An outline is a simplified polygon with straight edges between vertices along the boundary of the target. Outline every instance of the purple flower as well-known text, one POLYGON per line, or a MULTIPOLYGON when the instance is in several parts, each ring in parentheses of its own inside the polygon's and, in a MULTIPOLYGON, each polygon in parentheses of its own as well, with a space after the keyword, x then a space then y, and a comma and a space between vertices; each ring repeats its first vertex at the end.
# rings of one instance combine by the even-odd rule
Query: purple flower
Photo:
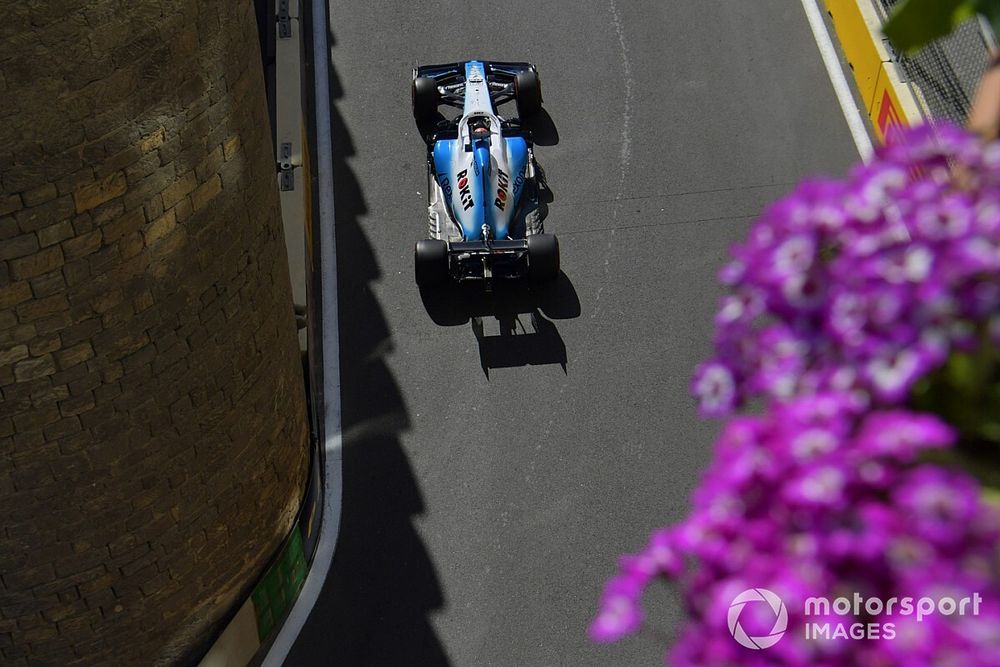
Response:
POLYGON ((826 316, 828 331, 842 346, 849 348, 859 348, 865 340, 865 330, 868 320, 868 303, 863 295, 853 291, 839 291, 832 296, 826 316))
POLYGON ((954 443, 956 435, 952 428, 935 416, 899 410, 872 412, 864 418, 854 439, 856 448, 868 459, 887 457, 903 463, 911 462, 922 450, 947 447, 954 443))
POLYGON ((879 275, 889 283, 893 284, 910 283, 922 283, 930 276, 934 266, 934 253, 930 247, 918 243, 914 243, 885 253, 882 258, 876 259, 879 275))
POLYGON ((869 568, 880 567, 878 561, 883 557, 892 536, 899 533, 902 528, 901 522, 897 512, 875 500, 866 500, 856 506, 842 517, 842 525, 833 528, 821 538, 825 555, 842 560, 852 560, 866 563, 869 568))
POLYGON ((995 316, 1000 310, 1000 283, 994 282, 980 282, 960 291, 958 300, 973 319, 995 316))
POLYGON ((804 365, 804 357, 808 351, 807 344, 788 327, 778 324, 765 327, 758 336, 759 346, 758 366, 751 385, 764 390, 771 395, 783 397, 791 396, 795 388, 796 380, 804 365))
POLYGON ((954 251, 954 264, 963 268, 963 272, 971 274, 986 272, 996 272, 1000 267, 1000 245, 997 240, 990 239, 978 236, 960 241, 954 251))
POLYGON ((731 369, 722 363, 710 362, 699 367, 692 382, 692 391, 699 399, 700 405, 699 409, 702 416, 710 417, 726 414, 731 410, 736 400, 736 385, 731 369))
MULTIPOLYGON (((977 482, 963 471, 921 462, 931 451, 956 446, 959 432, 939 416, 908 410, 912 389, 935 381, 951 355, 1000 339, 1000 141, 985 145, 964 130, 944 125, 897 132, 871 163, 853 168, 846 180, 810 179, 763 211, 718 277, 728 288, 715 315, 714 357, 697 368, 690 386, 703 416, 724 416, 745 405, 760 407, 760 415, 731 417, 717 439, 713 459, 691 495, 691 512, 679 524, 654 532, 641 552, 621 556, 617 574, 607 584, 589 634, 596 641, 613 641, 642 627, 642 591, 657 577, 676 581, 689 619, 669 657, 677 665, 988 665, 1000 654, 1000 503, 985 499, 977 482), (813 640, 802 633, 806 597, 960 596, 979 591, 984 600, 982 616, 936 615, 922 620, 869 612, 817 620, 838 623, 896 622, 896 640, 813 640), (773 590, 786 603, 789 625, 787 634, 765 652, 744 648, 731 635, 729 612, 735 596, 752 587, 773 590), (957 168, 964 175, 960 187, 951 178, 957 168)), ((751 635, 769 633, 775 616, 769 605, 741 606, 740 626, 751 635)))
POLYGON ((762 295, 758 290, 746 289, 724 297, 720 301, 720 306, 715 318, 716 327, 725 327, 732 324, 751 321, 764 312, 764 300, 762 295))
POLYGON ((783 492, 783 498, 792 504, 810 507, 837 507, 846 501, 845 494, 848 477, 845 471, 839 466, 829 464, 806 469, 800 474, 790 480, 785 486, 783 492))
POLYGON ((852 427, 861 406, 850 394, 843 391, 826 391, 795 398, 787 403, 779 404, 774 407, 776 427, 781 430, 803 431, 813 427, 818 427, 829 430, 839 438, 847 434, 852 427))
POLYGON ((965 536, 969 523, 977 513, 978 503, 978 488, 967 476, 948 472, 935 466, 925 465, 914 470, 902 479, 893 496, 902 510, 911 516, 916 533, 934 545, 953 545, 965 536))
POLYGON ((622 577, 643 587, 647 585, 659 572, 659 566, 656 560, 641 552, 637 554, 623 554, 619 559, 619 571, 622 577))
POLYGON ((815 259, 817 250, 815 239, 811 235, 803 234, 797 234, 783 239, 774 249, 771 263, 769 268, 775 279, 781 281, 789 276, 805 274, 812 265, 815 259))
POLYGON ((642 624, 643 616, 639 602, 644 586, 638 578, 625 575, 613 578, 606 584, 599 611, 589 629, 589 635, 593 641, 604 643, 616 641, 626 635, 636 632, 642 624))
POLYGON ((874 357, 864 366, 864 374, 871 386, 874 393, 885 402, 897 403, 906 395, 912 385, 930 366, 928 359, 916 348, 900 349, 894 353, 874 357))
MULTIPOLYGON (((975 205, 973 222, 976 233, 980 234, 989 238, 996 238, 996 234, 1000 233, 1000 202, 993 193, 985 196, 975 205)), ((1000 153, 1000 143, 996 146, 998 155, 1000 153)))
POLYGON ((929 204, 915 211, 915 225, 923 237, 934 240, 953 239, 965 235, 971 227, 973 219, 973 212, 969 201, 961 195, 954 194, 942 198, 939 203, 929 204))
POLYGON ((679 576, 683 570, 683 561, 674 546, 673 532, 669 530, 658 530, 651 535, 647 546, 643 554, 654 563, 658 572, 673 577, 679 576))
MULTIPOLYGON (((726 285, 734 286, 740 283, 746 272, 746 263, 739 259, 735 259, 722 267, 718 275, 719 281, 726 285)), ((734 249, 733 254, 737 254, 734 249)))
POLYGON ((976 327, 1000 306, 1000 169, 983 166, 1000 154, 1000 143, 983 147, 977 138, 958 128, 942 125, 909 130, 890 142, 871 164, 855 168, 846 181, 812 180, 803 182, 788 196, 767 208, 751 229, 746 243, 732 248, 733 260, 719 277, 734 291, 723 299, 716 318, 716 361, 730 372, 701 370, 694 385, 704 415, 722 416, 755 396, 784 400, 807 391, 823 391, 834 387, 821 381, 841 370, 861 371, 852 390, 868 394, 882 404, 903 402, 916 380, 944 362, 952 350, 969 350, 977 344, 976 327), (956 189, 950 177, 957 165, 976 177, 972 188, 956 189))

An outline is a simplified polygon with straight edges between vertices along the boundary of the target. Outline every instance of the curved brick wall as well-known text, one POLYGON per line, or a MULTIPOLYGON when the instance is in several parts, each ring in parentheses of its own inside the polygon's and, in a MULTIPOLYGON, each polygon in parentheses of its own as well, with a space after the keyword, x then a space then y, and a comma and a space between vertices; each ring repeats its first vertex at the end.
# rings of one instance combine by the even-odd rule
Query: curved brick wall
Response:
POLYGON ((190 663, 253 582, 291 525, 302 492, 307 466, 307 424, 254 19, 251 0, 64 0, 57 2, 0 1, 0 264, 0 560, 0 665, 129 664, 190 663))

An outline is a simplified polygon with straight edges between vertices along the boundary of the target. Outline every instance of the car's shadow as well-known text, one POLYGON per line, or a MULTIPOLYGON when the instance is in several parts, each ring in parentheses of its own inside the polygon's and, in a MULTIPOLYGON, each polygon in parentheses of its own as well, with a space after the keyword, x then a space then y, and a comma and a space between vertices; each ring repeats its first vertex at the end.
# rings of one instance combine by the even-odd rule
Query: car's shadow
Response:
POLYGON ((485 291, 481 283, 451 284, 431 289, 421 289, 420 294, 425 310, 434 322, 441 326, 459 326, 469 323, 478 344, 481 366, 488 379, 491 369, 552 364, 558 364, 567 372, 567 356, 565 344, 552 320, 572 319, 581 315, 580 301, 569 277, 561 272, 557 279, 549 285, 535 286, 520 282, 496 282, 491 292, 485 291))
POLYGON ((531 132, 532 141, 539 146, 553 146, 559 144, 559 133, 553 120, 544 106, 540 111, 529 119, 527 125, 531 132))

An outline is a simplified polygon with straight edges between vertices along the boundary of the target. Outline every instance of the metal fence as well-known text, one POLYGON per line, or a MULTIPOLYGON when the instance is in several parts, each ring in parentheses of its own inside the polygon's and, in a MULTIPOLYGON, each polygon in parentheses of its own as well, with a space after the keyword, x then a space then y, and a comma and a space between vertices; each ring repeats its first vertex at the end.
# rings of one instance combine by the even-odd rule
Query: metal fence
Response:
MULTIPOLYGON (((995 37, 987 24, 976 20, 968 20, 948 36, 927 46, 913 58, 897 55, 897 62, 901 67, 903 75, 918 88, 926 105, 926 112, 932 119, 948 119, 959 124, 964 124, 970 106, 979 80, 985 69, 988 49, 995 44, 995 37)), ((898 0, 876 0, 876 5, 884 20, 898 0)))

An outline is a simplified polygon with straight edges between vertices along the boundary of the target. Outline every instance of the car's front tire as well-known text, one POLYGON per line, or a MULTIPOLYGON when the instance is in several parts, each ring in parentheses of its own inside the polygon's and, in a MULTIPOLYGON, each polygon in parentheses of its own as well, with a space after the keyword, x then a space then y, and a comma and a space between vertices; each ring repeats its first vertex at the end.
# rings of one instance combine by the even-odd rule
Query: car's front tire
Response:
POLYGON ((422 239, 416 243, 414 253, 414 261, 415 279, 418 286, 427 287, 438 285, 446 281, 448 277, 448 269, 447 242, 436 239, 422 239))
POLYGON ((556 235, 542 233, 527 237, 528 255, 528 276, 532 282, 541 283, 553 281, 558 277, 560 270, 559 245, 556 235))
POLYGON ((542 105, 541 85, 537 72, 530 70, 517 73, 515 80, 515 95, 519 116, 523 118, 529 118, 539 113, 542 105))
POLYGON ((416 120, 423 120, 432 116, 436 113, 440 100, 440 95, 436 81, 432 78, 428 77, 417 77, 413 79, 411 90, 411 98, 413 114, 416 120))

